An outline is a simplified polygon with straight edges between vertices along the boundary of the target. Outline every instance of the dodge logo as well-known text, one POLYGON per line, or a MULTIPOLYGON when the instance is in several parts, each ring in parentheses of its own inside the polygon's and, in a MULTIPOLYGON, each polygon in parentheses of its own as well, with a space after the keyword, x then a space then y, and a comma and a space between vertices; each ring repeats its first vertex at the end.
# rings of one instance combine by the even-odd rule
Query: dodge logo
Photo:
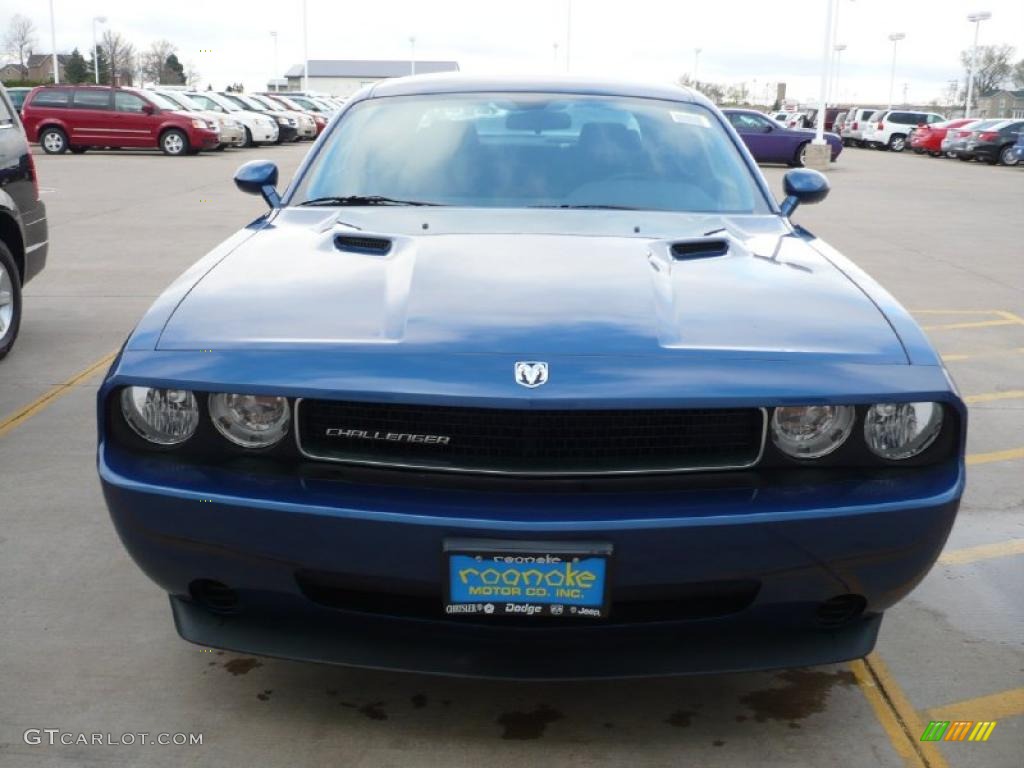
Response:
POLYGON ((514 370, 516 383, 528 388, 536 388, 546 383, 549 377, 548 366, 547 362, 525 361, 515 362, 514 370))

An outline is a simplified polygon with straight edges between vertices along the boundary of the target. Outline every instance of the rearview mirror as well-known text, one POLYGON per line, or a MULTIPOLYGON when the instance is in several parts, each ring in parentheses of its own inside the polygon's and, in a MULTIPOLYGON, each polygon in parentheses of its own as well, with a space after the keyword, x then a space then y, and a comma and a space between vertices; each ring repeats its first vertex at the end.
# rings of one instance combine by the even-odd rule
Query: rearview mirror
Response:
POLYGON ((781 205, 782 213, 787 217, 791 216, 798 206, 802 204, 812 204, 820 202, 826 198, 830 190, 830 186, 826 176, 818 171, 807 169, 798 169, 787 172, 784 177, 783 185, 786 196, 781 205))
POLYGON ((542 110, 529 110, 518 112, 511 112, 507 115, 505 123, 508 130, 530 130, 538 133, 547 130, 565 130, 570 128, 572 124, 572 117, 566 112, 552 111, 542 110))
POLYGON ((235 173, 234 181, 238 189, 248 194, 260 194, 272 209, 279 208, 281 203, 276 187, 278 179, 278 169, 275 163, 264 160, 253 160, 241 166, 235 173))

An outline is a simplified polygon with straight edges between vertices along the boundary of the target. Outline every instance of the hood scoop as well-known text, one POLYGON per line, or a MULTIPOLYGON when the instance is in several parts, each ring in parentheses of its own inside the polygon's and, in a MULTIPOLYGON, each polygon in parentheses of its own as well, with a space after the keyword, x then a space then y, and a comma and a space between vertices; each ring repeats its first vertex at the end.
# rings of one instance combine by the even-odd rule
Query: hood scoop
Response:
POLYGON ((387 238, 359 235, 337 235, 334 239, 335 247, 341 251, 370 255, 385 256, 392 250, 393 241, 387 238))
POLYGON ((730 249, 730 241, 725 238, 712 238, 703 237, 677 241, 673 242, 669 249, 674 260, 683 261, 724 256, 728 254, 730 249))

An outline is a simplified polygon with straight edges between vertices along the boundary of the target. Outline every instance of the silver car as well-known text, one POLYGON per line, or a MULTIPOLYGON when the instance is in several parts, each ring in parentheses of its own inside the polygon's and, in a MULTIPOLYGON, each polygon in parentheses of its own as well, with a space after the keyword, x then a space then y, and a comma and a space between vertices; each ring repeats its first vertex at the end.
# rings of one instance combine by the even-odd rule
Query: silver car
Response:
POLYGON ((863 131, 871 116, 877 111, 876 108, 866 108, 858 107, 848 111, 844 125, 840 133, 844 146, 864 146, 863 135, 863 131))

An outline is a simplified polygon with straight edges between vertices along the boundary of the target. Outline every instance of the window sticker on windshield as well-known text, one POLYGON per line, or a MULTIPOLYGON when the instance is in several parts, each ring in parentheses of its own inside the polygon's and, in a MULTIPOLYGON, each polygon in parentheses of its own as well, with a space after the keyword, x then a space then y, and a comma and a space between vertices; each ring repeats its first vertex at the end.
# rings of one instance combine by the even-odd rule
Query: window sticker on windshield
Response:
POLYGON ((698 126, 706 128, 710 128, 710 123, 704 115, 694 113, 678 111, 669 111, 674 122, 698 126))

